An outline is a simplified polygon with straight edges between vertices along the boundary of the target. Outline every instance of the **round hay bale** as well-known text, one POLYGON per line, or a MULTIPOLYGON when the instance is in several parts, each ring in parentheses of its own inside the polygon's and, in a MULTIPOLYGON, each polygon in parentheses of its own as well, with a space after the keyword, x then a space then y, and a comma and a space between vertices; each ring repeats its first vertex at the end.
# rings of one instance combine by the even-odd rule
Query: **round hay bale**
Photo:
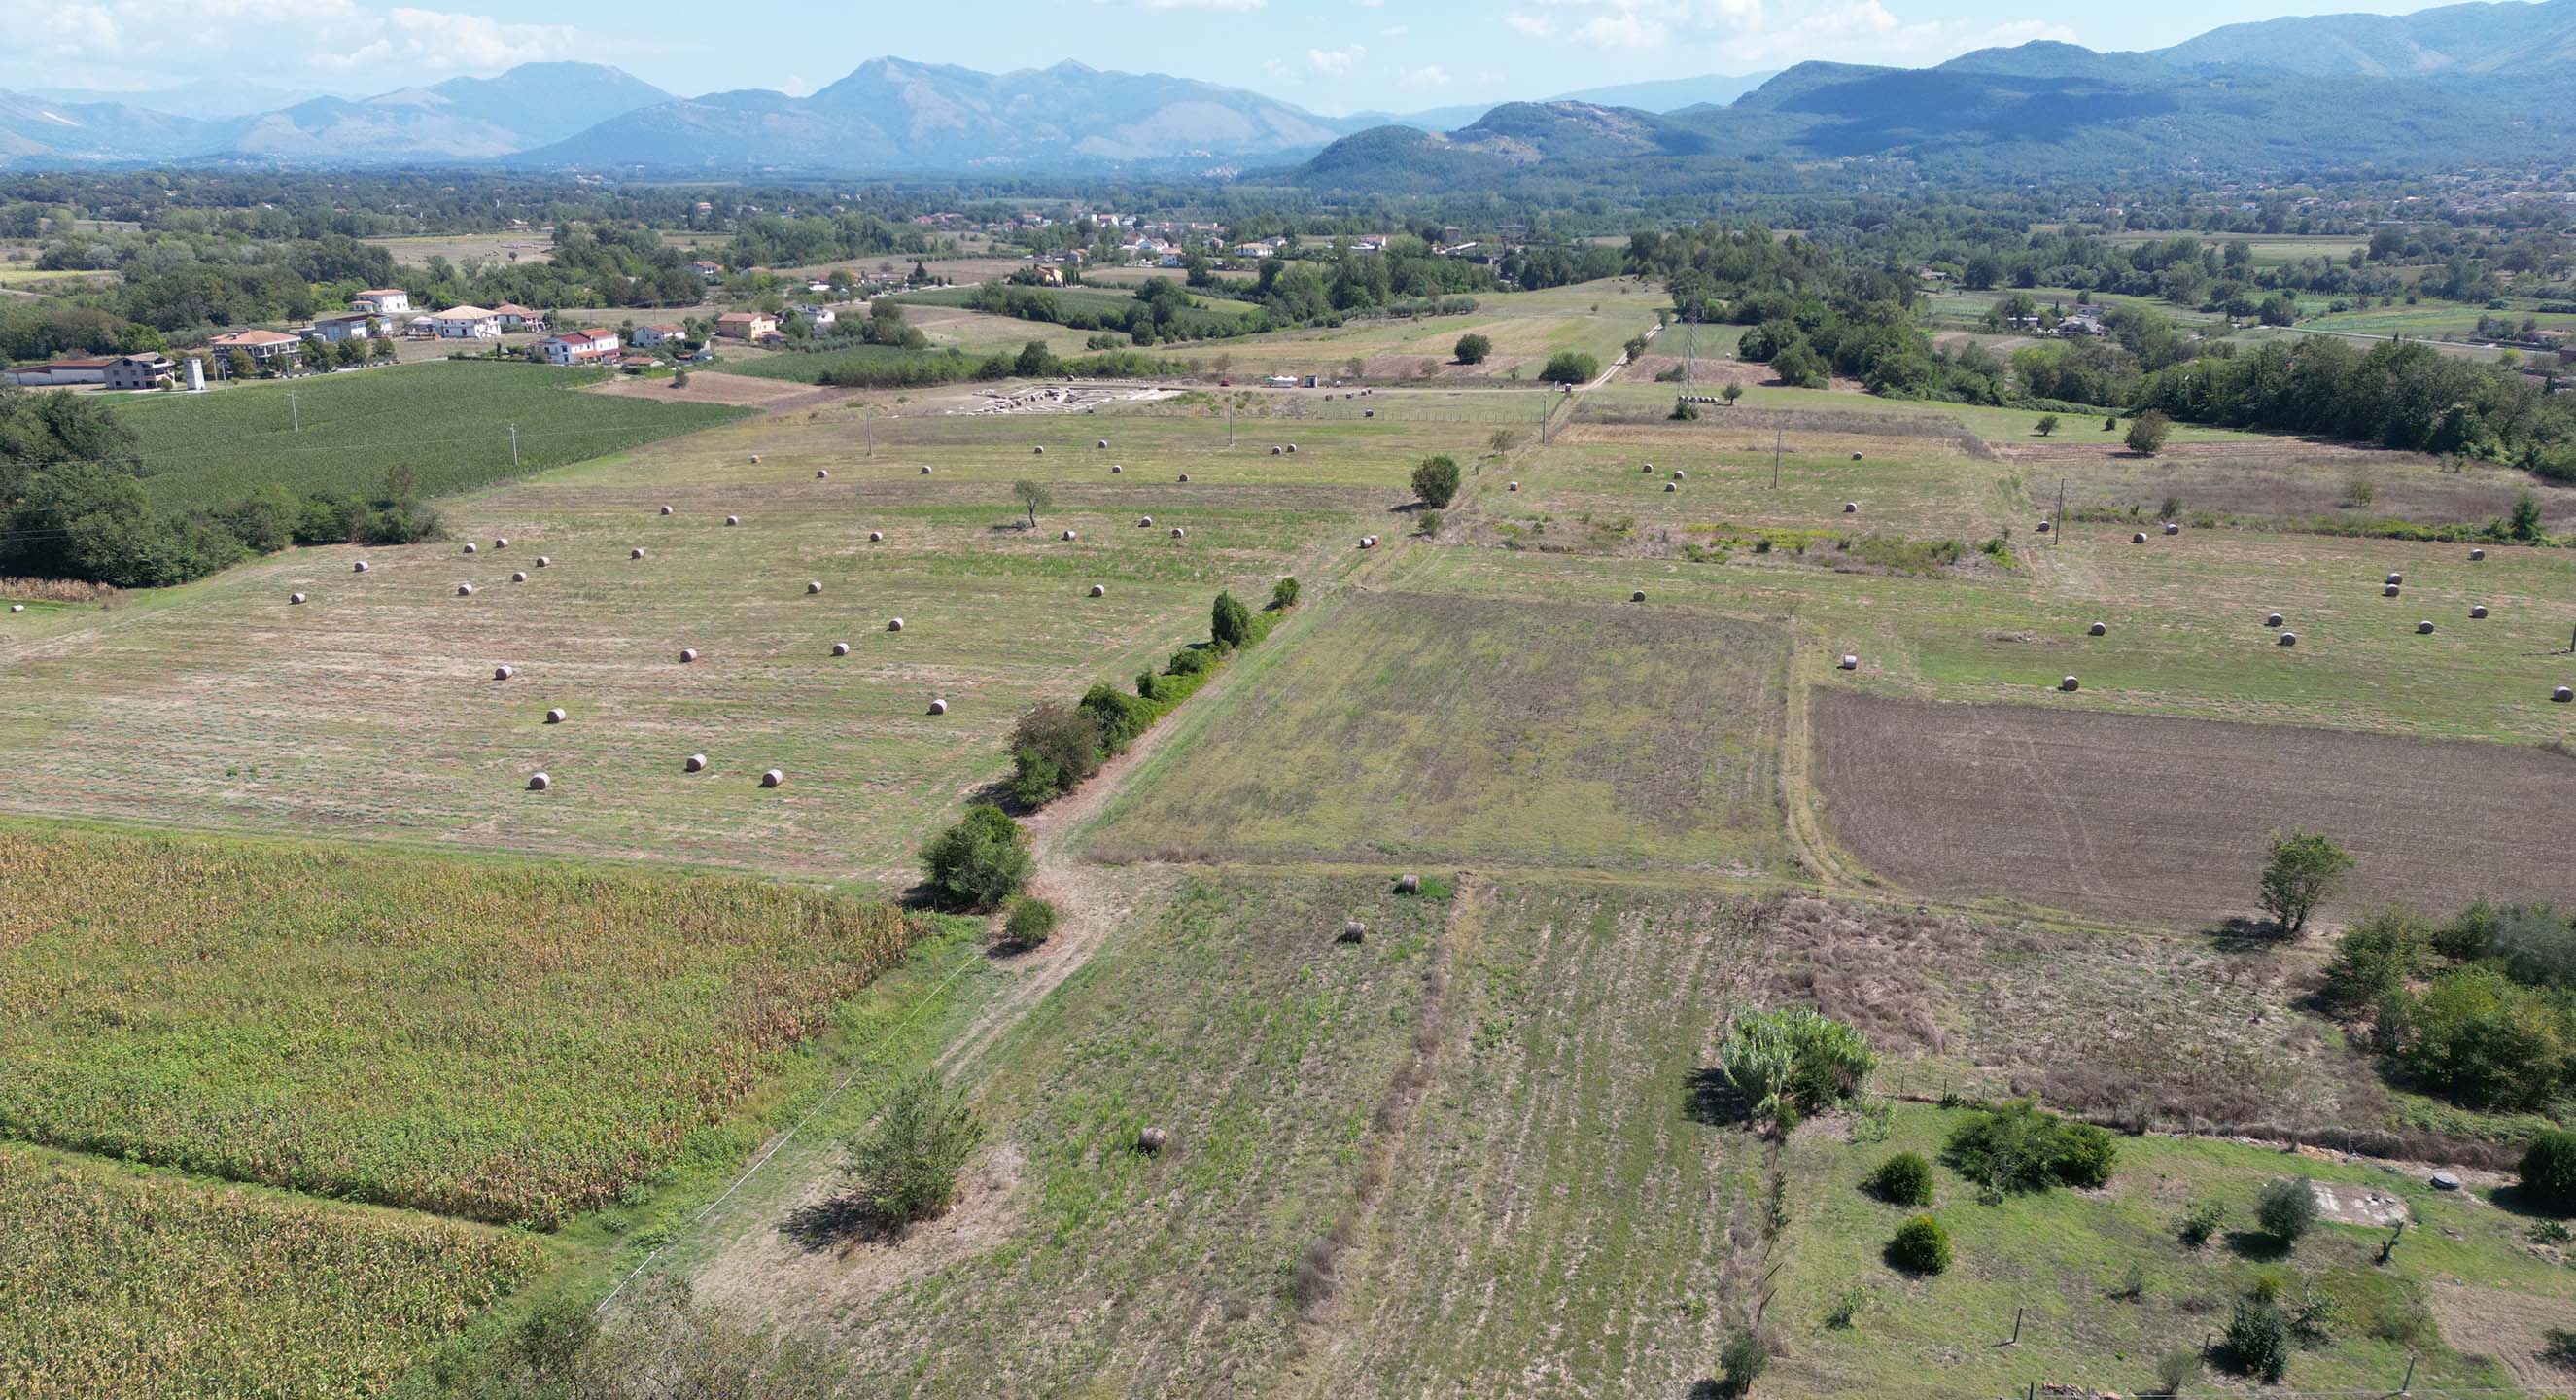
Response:
POLYGON ((872 543, 879 543, 883 542, 885 538, 884 533, 880 530, 872 530, 869 535, 869 541, 872 543))
POLYGON ((1096 440, 1096 449, 1102 450, 1106 450, 1110 445, 1108 440, 1104 438, 1096 440))
POLYGON ((2418 635, 2428 635, 2435 632, 2435 624, 2430 620, 2419 621, 2416 631, 2418 635))
POLYGON ((1092 584, 1089 590, 1089 596, 1095 598, 1105 597, 1105 586, 1098 584, 1092 584))
POLYGON ((757 453, 752 453, 749 459, 752 464, 758 464, 761 460, 761 456, 757 453))
POLYGON ((1857 502, 1846 501, 1842 508, 1842 513, 1849 514, 1856 514, 1858 509, 1857 502))
POLYGON ((1288 455, 1295 455, 1298 451, 1297 445, 1293 443, 1286 444, 1285 450, 1288 455))
POLYGON ((1190 474, 1186 472, 1178 473, 1177 480, 1182 483, 1188 483, 1191 479, 1190 474))
POLYGON ((2393 572, 2386 575, 2384 581, 2385 585, 2403 585, 2403 574, 2393 572))
POLYGON ((1374 419, 1374 409, 1366 409, 1364 412, 1364 418, 1374 419))
POLYGON ((2475 604, 2469 610, 2469 617, 2474 620, 2483 620, 2489 616, 2489 610, 2487 606, 2482 604, 2475 604))
POLYGON ((2166 536, 2174 536, 2179 534, 2182 528, 2177 522, 2166 521, 2161 528, 2166 536))
POLYGON ((540 555, 535 558, 535 566, 542 569, 550 566, 551 561, 549 556, 540 555))
POLYGON ((1856 671, 1859 664, 1859 658, 1852 654, 1845 654, 1839 658, 1838 668, 1847 671, 1856 671))
POLYGON ((1366 934, 1366 926, 1363 921, 1355 919, 1346 922, 1338 941, 1344 943, 1356 944, 1364 941, 1366 934))
POLYGON ((2391 583, 2383 586, 2383 597, 2397 597, 2401 595, 2401 588, 2399 584, 2391 583))
POLYGON ((687 664, 695 662, 699 657, 699 653, 693 648, 683 648, 677 653, 680 664, 687 664))
POLYGON ((660 507, 659 514, 666 517, 674 514, 674 508, 666 504, 660 507))
POLYGON ((1675 469, 1671 474, 1670 480, 1678 482, 1686 479, 1686 472, 1681 469, 1675 469))
POLYGON ((1151 515, 1140 517, 1138 524, 1139 528, 1150 528, 1154 523, 1151 515))
POLYGON ((508 665, 500 665, 495 668, 493 678, 497 681, 505 681, 512 678, 515 673, 514 668, 508 665))
POLYGON ((850 654, 850 645, 845 641, 835 641, 831 647, 830 654, 835 657, 844 657, 850 654))
POLYGON ((566 711, 560 708, 551 708, 546 713, 544 723, 551 725, 564 723, 567 717, 566 711))
POLYGON ((785 775, 782 770, 772 768, 764 772, 760 780, 760 786, 764 788, 776 788, 783 784, 785 775))
POLYGON ((531 775, 527 785, 531 791, 547 791, 551 785, 550 775, 544 772, 538 772, 531 775))
POLYGON ((1631 602, 1642 602, 1646 601, 1646 594, 1644 590, 1640 589, 1632 591, 1631 598, 1631 602))
POLYGON ((2483 561, 2485 557, 2485 552, 2483 548, 2473 548, 2469 554, 2469 559, 2473 562, 2483 561))
POLYGON ((943 698, 935 698, 930 702, 928 713, 932 715, 945 715, 949 709, 949 703, 943 698))
POLYGON ((364 573, 369 571, 371 566, 367 561, 361 560, 353 563, 353 573, 364 573))
POLYGON ((1520 483, 1516 481, 1511 481, 1508 485, 1508 490, 1515 493, 1520 490, 1520 483))
POLYGON ((1147 1126, 1140 1129, 1137 1140, 1137 1150, 1146 1155, 1158 1155, 1164 1150, 1167 1140, 1166 1133, 1161 1127, 1147 1126))
POLYGON ((2052 523, 2046 520, 2040 520, 2035 527, 2036 533, 2045 534, 2050 532, 2052 528, 2052 523))
POLYGON ((809 580, 806 591, 808 596, 816 595, 823 591, 823 586, 819 580, 809 580))
POLYGON ((475 590, 471 583, 462 583, 457 586, 456 593, 458 597, 471 597, 475 590))
POLYGON ((1046 449, 1042 444, 1033 448, 1033 455, 1044 456, 1046 449))
POLYGON ((692 754, 684 760, 684 772, 691 773, 703 772, 707 766, 707 758, 702 754, 692 754))
POLYGON ((930 464, 923 464, 920 469, 920 474, 925 475, 933 474, 933 466, 930 464))
POLYGON ((2074 693, 2080 689, 2080 681, 2075 675, 2067 675, 2062 678, 2057 687, 2060 692, 2074 693))
POLYGON ((2552 697, 2552 701, 2560 703, 2568 703, 2576 700, 2576 691, 2567 686, 2563 685, 2555 688, 2552 697))
POLYGON ((890 632, 900 632, 904 630, 904 621, 899 617, 889 619, 886 630, 890 632))
POLYGON ((509 578, 512 583, 523 583, 527 581, 529 575, 524 571, 514 571, 509 578))
POLYGON ((1123 464, 1113 464, 1111 471, 1112 474, 1123 474, 1123 464))
POLYGON ((641 560, 645 558, 645 552, 641 547, 637 547, 630 550, 630 560, 641 560))
POLYGON ((1668 481, 1664 486, 1664 491, 1668 493, 1676 492, 1678 488, 1678 483, 1668 481))
POLYGON ((1395 887, 1397 893, 1409 895, 1418 894, 1420 889, 1420 881, 1418 875, 1409 872, 1400 876, 1395 887))
POLYGON ((2131 543, 2136 544, 2143 544, 2148 542, 2148 537, 2142 532, 2137 532, 2132 534, 2131 543))
POLYGON ((505 536, 494 539, 493 546, 496 550, 506 549, 509 544, 509 540, 505 536))
POLYGON ((1651 462, 1641 463, 1641 474, 1647 474, 1651 475, 1655 470, 1654 466, 1651 462))
POLYGON ((463 544, 462 553, 471 555, 479 552, 479 547, 475 544, 470 542, 463 544))
POLYGON ((2271 628, 2280 628, 2284 622, 2284 618, 2281 613, 2275 612, 2267 615, 2265 625, 2271 628))
POLYGON ((2298 638, 2294 632, 2283 631, 2277 639, 2277 645, 2285 647, 2295 646, 2298 638))
POLYGON ((1176 526, 1170 530, 1170 537, 1176 539, 1180 539, 1185 537, 1185 528, 1176 526))
POLYGON ((1077 532, 1071 529, 1067 529, 1061 532, 1060 540, 1067 542, 1075 541, 1078 537, 1077 532))
POLYGON ((1855 451, 1850 456, 1850 460, 1855 461, 1859 461, 1863 460, 1863 453, 1855 451))
POLYGON ((10 610, 12 614, 21 614, 25 612, 25 604, 12 604, 10 610))
POLYGON ((306 601, 306 595, 301 592, 291 592, 289 599, 290 605, 303 605, 306 601))
POLYGON ((737 526, 741 523, 739 517, 734 515, 728 515, 724 522, 726 526, 731 527, 737 526))
POLYGON ((821 480, 828 480, 830 476, 828 469, 818 469, 816 472, 816 479, 821 480))
POLYGON ((1277 456, 1282 455, 1283 450, 1280 446, 1274 445, 1270 450, 1270 455, 1277 456))
POLYGON ((2107 625, 2098 621, 2091 624, 2088 629, 2088 635, 2096 637, 2106 636, 2107 632, 2107 625))

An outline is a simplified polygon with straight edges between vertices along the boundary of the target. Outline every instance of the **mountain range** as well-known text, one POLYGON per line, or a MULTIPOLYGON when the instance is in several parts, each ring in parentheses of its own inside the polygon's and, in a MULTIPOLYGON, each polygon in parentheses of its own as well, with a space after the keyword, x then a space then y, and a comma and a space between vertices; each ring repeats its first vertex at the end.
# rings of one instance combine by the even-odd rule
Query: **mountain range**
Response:
POLYGON ((1239 173, 1308 187, 1390 191, 1505 178, 1617 184, 1648 174, 1709 176, 1750 163, 1899 159, 1927 169, 2035 175, 2294 172, 2369 167, 2411 169, 2544 152, 2576 130, 2576 0, 2453 5, 2402 16, 2336 15, 2224 26, 2163 50, 2106 54, 2056 42, 1980 51, 1923 70, 1808 62, 1779 73, 1638 82, 1491 107, 1325 117, 1259 93, 1168 75, 1101 71, 1074 62, 1001 74, 881 57, 804 98, 758 89, 678 98, 611 66, 554 62, 352 99, 324 94, 245 111, 258 95, 191 88, 144 94, 65 90, 0 94, 0 168, 159 162, 239 162, 302 166, 505 164, 516 168, 680 175, 1073 172, 1239 173))

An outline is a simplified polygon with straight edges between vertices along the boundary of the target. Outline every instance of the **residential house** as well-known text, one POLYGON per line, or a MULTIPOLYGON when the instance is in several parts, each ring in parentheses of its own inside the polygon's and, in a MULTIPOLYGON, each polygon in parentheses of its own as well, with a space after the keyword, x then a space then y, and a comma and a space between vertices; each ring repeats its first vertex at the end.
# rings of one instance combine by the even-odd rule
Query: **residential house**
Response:
POLYGON ((837 323, 837 312, 833 307, 817 303, 800 303, 790 308, 793 312, 805 318, 809 326, 817 331, 824 331, 837 323))
POLYGON ((75 357, 42 364, 23 366, 4 371, 9 383, 28 388, 59 387, 105 383, 108 369, 115 357, 75 357))
POLYGON ((777 333, 776 319, 764 313, 748 311, 722 313, 716 320, 715 332, 718 336, 753 341, 777 333))
POLYGON ((434 319, 427 315, 416 315, 404 324, 403 334, 408 339, 431 339, 436 337, 437 333, 434 319))
POLYGON ((349 304, 352 311, 387 317, 412 312, 412 307, 407 292, 401 289, 368 289, 357 294, 349 304))
POLYGON ((494 339, 502 334, 501 320, 496 312, 475 306, 458 306, 434 314, 431 318, 436 337, 450 339, 494 339))
POLYGON ((378 321, 373 313, 356 312, 348 314, 321 318, 300 333, 307 338, 335 344, 349 339, 365 339, 375 335, 378 321))
POLYGON ((666 341, 686 339, 686 331, 684 326, 674 323, 654 323, 636 327, 632 338, 635 345, 646 347, 659 346, 666 341))
POLYGON ((558 365, 571 365, 592 363, 614 357, 620 349, 620 340, 615 332, 600 328, 587 329, 553 335, 540 342, 540 347, 549 361, 558 365))
POLYGON ((236 351, 246 354, 256 369, 292 369, 300 363, 304 342, 298 337, 263 329, 249 329, 215 336, 208 342, 219 374, 229 374, 231 357, 236 351))
POLYGON ((695 260, 690 266, 699 273, 704 280, 710 283, 721 281, 725 275, 725 271, 721 264, 706 260, 695 260))
POLYGON ((543 313, 512 303, 504 303, 493 308, 493 314, 498 317, 503 331, 543 331, 547 328, 543 313))
POLYGON ((112 390, 150 390, 159 387, 164 379, 176 375, 179 366, 166 356, 158 353, 116 356, 107 366, 104 381, 105 387, 112 390))

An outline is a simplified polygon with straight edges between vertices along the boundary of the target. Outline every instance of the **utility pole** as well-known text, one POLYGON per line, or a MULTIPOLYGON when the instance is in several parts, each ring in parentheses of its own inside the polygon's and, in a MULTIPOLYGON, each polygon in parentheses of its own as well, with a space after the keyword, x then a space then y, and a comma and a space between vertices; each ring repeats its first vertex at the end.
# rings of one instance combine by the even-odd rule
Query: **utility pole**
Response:
POLYGON ((1779 484, 1780 467, 1782 448, 1782 431, 1775 427, 1775 445, 1774 468, 1771 483, 1771 489, 1776 490, 1779 484))
POLYGON ((2051 532, 2052 538, 2050 547, 2055 549, 2058 539, 2062 537, 2065 511, 2065 480, 2061 478, 2057 511, 2051 532))
POLYGON ((1230 401, 1227 407, 1228 440, 1227 445, 1230 449, 1235 446, 1235 407, 1230 401))
POLYGON ((290 389, 287 393, 290 411, 292 430, 300 433, 300 410, 297 403, 297 390, 290 389))
POLYGON ((863 406, 863 429, 866 435, 866 457, 873 458, 872 406, 863 406))
POLYGON ((507 425, 510 437, 514 471, 520 467, 520 459, 518 431, 514 423, 507 425))

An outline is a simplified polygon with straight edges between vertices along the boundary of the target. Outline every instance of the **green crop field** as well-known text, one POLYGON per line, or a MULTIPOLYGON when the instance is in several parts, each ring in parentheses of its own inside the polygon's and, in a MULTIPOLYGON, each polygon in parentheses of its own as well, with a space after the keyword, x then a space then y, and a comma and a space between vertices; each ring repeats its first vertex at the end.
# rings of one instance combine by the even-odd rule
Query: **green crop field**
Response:
POLYGON ((137 396, 116 400, 118 409, 141 436, 141 477, 154 503, 175 510, 224 504, 271 485, 300 494, 366 495, 381 490, 389 467, 410 467, 423 494, 446 494, 688 433, 742 416, 742 409, 586 394, 577 389, 606 377, 607 372, 510 363, 441 362, 341 373, 287 383, 247 383, 202 396, 137 396), (518 428, 515 461, 509 429, 518 428))
POLYGON ((0 1125, 39 1141, 241 1179, 490 1220, 551 1225, 607 1202, 679 1153, 692 1130, 716 1121, 842 1000, 902 955, 914 928, 895 910, 740 880, 598 873, 559 867, 18 826, 0 827, 0 1050, 14 1070, 0 1086, 0 1125))
POLYGON ((1347 859, 1369 854, 1538 865, 1683 865, 1742 874, 1776 868, 1782 853, 1776 803, 1776 750, 1786 650, 1775 632, 1623 602, 1531 607, 1403 594, 1370 594, 1323 621, 1282 660, 1254 659, 1267 673, 1221 710, 1203 709, 1191 719, 1204 736, 1143 776, 1099 841, 1104 853, 1213 851, 1270 858, 1298 854, 1347 859))
POLYGON ((490 1229, 183 1179, 11 1145, 0 1145, 0 1359, 0 1390, 23 1400, 234 1400, 380 1394, 494 1299, 538 1270, 546 1256, 534 1240, 490 1229))

